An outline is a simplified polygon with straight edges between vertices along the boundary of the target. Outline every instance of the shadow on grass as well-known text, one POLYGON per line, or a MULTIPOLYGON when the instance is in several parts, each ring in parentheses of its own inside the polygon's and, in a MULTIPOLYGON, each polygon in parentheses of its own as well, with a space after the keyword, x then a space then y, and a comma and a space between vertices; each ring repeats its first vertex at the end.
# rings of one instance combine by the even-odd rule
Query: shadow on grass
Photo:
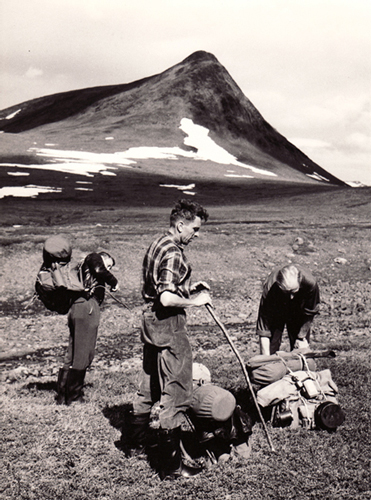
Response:
MULTIPOLYGON (((236 408, 236 416, 222 423, 218 421, 209 420, 205 422, 192 418, 192 412, 188 413, 181 431, 181 440, 182 460, 190 467, 203 468, 208 467, 213 463, 215 464, 221 455, 230 454, 232 444, 245 442, 252 433, 252 428, 256 420, 249 415, 245 415, 242 421, 239 416, 242 412, 236 408)), ((132 410, 132 403, 123 404, 104 408, 102 412, 113 427, 121 431, 120 440, 114 442, 117 449, 124 453, 127 458, 146 459, 154 471, 159 472, 161 468, 161 456, 159 442, 160 438, 158 424, 158 419, 156 424, 156 418, 152 419, 146 432, 146 445, 139 453, 135 450, 130 449, 133 428, 130 424, 129 414, 132 410)), ((248 406, 249 401, 246 401, 246 391, 242 392, 242 397, 245 401, 244 408, 248 406)), ((242 402, 237 390, 235 394, 237 402, 242 402)))
POLYGON ((132 403, 125 403, 121 405, 117 405, 110 407, 105 407, 102 411, 103 415, 109 420, 111 426, 118 430, 122 430, 124 425, 127 421, 127 417, 128 413, 132 410, 132 403))
POLYGON ((104 408, 102 412, 105 417, 109 420, 111 426, 121 431, 120 439, 114 442, 117 449, 125 454, 126 458, 132 458, 134 457, 148 460, 148 462, 153 470, 158 471, 159 467, 158 440, 158 434, 156 429, 149 427, 147 433, 147 444, 141 453, 130 449, 129 444, 132 430, 129 423, 129 414, 133 408, 131 403, 125 403, 123 404, 104 408))
POLYGON ((32 382, 28 383, 25 387, 26 390, 50 391, 52 391, 57 392, 57 381, 49 381, 47 382, 32 382))
POLYGON ((40 300, 31 295, 26 298, 21 300, 16 297, 11 297, 6 300, 0 301, 0 308, 2 312, 2 315, 7 316, 22 317, 33 316, 39 314, 43 316, 54 315, 56 314, 47 310, 40 300))
MULTIPOLYGON (((24 388, 27 390, 50 391, 57 392, 57 380, 53 381, 43 382, 31 382, 27 384, 24 388)), ((89 383, 85 384, 84 383, 84 388, 88 388, 93 386, 93 384, 89 383)))

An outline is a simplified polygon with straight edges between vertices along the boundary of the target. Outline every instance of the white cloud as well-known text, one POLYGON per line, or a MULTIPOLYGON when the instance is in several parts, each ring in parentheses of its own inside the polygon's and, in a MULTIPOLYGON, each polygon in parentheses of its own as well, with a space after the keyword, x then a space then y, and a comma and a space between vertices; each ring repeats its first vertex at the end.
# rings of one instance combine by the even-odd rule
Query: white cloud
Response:
POLYGON ((293 138, 289 140, 291 141, 290 142, 300 149, 303 148, 322 149, 326 148, 330 148, 332 147, 330 143, 318 139, 304 138, 293 138))
MULTIPOLYGON (((351 146, 362 149, 366 151, 371 151, 371 137, 368 135, 359 132, 355 132, 350 135, 346 140, 347 143, 351 146)), ((371 165, 370 168, 371 170, 371 165)))
POLYGON ((25 74, 26 77, 32 79, 37 78, 43 75, 43 71, 42 70, 31 66, 32 67, 29 67, 25 74))

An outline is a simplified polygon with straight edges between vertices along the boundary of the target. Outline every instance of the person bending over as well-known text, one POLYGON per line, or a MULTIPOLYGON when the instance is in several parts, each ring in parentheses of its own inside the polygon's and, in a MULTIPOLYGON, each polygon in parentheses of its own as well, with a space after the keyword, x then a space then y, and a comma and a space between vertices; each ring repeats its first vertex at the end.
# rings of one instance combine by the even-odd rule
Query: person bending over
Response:
POLYGON ((297 265, 289 264, 282 267, 278 267, 269 275, 264 284, 259 309, 257 323, 257 333, 260 339, 260 353, 266 355, 273 354, 279 350, 282 340, 283 331, 286 326, 290 344, 290 349, 308 347, 310 338, 310 330, 314 316, 318 314, 320 298, 318 283, 309 271, 297 265))
POLYGON ((83 402, 83 387, 86 371, 93 361, 100 318, 100 308, 105 296, 105 285, 108 284, 113 292, 118 291, 118 279, 110 272, 116 261, 106 252, 94 253, 88 254, 82 265, 82 273, 85 290, 71 305, 68 315, 68 325, 70 332, 68 348, 65 357, 63 367, 59 370, 57 386, 57 393, 56 400, 57 404, 70 404, 75 401, 83 402))

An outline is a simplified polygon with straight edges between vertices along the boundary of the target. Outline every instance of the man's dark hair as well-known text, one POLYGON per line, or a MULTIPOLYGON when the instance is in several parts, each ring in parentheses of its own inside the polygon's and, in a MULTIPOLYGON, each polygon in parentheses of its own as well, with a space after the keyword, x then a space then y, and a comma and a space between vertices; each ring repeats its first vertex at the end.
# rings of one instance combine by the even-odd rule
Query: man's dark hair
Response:
POLYGON ((183 219, 189 221, 193 221, 198 216, 202 221, 207 222, 209 215, 206 209, 196 202, 184 199, 182 199, 177 202, 172 211, 170 217, 170 222, 171 226, 174 226, 178 220, 183 219))

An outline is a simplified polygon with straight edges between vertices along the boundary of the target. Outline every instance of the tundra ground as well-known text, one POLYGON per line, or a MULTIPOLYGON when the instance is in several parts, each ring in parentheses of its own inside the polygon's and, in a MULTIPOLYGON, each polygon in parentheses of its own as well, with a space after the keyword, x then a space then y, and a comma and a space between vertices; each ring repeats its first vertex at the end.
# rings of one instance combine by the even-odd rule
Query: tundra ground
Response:
MULTIPOLYGON (((271 196, 266 192, 235 205, 209 204, 210 220, 202 229, 200 236, 186 251, 193 265, 193 280, 206 280, 210 283, 215 312, 227 328, 243 359, 247 360, 258 352, 255 325, 262 281, 275 265, 293 261, 307 267, 318 277, 321 293, 321 313, 313 322, 312 349, 334 349, 337 358, 317 361, 318 368, 329 367, 339 390, 339 401, 346 415, 345 423, 334 432, 281 429, 268 427, 277 452, 270 451, 262 426, 258 422, 253 428, 251 457, 247 460, 234 458, 222 465, 215 465, 192 480, 162 482, 145 458, 126 458, 118 446, 123 412, 134 396, 141 364, 140 322, 141 316, 140 277, 142 256, 155 235, 167 229, 170 205, 122 208, 118 205, 53 204, 50 200, 46 202, 6 200, 2 205, 1 267, 2 343, 1 365, 2 465, 1 498, 16 500, 67 499, 71 500, 164 499, 348 499, 365 500, 370 497, 370 395, 371 255, 370 189, 337 189, 327 192, 289 192, 271 196), (120 282, 118 297, 128 305, 130 312, 108 296, 103 307, 95 358, 86 378, 86 404, 67 407, 54 404, 56 376, 69 338, 65 317, 50 313, 37 301, 30 302, 36 272, 41 263, 42 245, 48 235, 62 233, 71 237, 76 257, 98 249, 106 249, 114 255, 117 263, 114 271, 120 282)), ((246 386, 240 365, 206 308, 189 310, 189 332, 195 360, 206 364, 212 372, 213 381, 243 397, 246 386)))

